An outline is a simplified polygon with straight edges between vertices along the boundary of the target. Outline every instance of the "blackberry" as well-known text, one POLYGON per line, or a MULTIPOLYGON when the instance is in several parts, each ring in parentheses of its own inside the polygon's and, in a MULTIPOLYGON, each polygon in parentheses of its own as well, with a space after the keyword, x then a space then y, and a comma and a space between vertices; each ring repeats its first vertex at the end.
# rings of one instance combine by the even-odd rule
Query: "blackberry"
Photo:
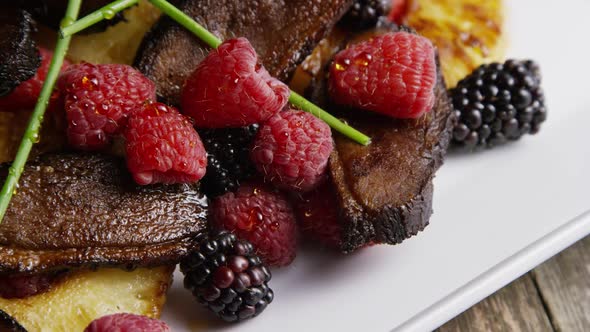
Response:
POLYGON ((206 195, 211 199, 215 197, 238 188, 241 181, 248 179, 256 174, 255 168, 249 157, 250 147, 252 141, 258 130, 258 125, 251 125, 251 126, 239 128, 215 129, 200 129, 199 133, 201 137, 208 155, 208 164, 205 177, 201 181, 201 188, 206 195))
POLYGON ((534 134, 538 132, 542 123, 546 120, 547 114, 544 95, 541 86, 541 77, 539 67, 536 63, 530 60, 523 61, 509 60, 503 64, 495 63, 481 66, 468 76, 459 82, 450 92, 456 116, 456 122, 454 128, 452 141, 455 146, 470 150, 483 147, 491 147, 502 144, 510 140, 517 140, 527 133, 534 134))
POLYGON ((199 249, 188 256, 181 262, 180 267, 185 276, 184 286, 192 292, 199 302, 207 307, 223 320, 230 322, 236 322, 259 315, 274 298, 274 294, 267 284, 271 277, 270 272, 255 253, 252 245, 246 241, 238 240, 234 234, 226 232, 221 232, 211 237, 203 237, 199 242, 199 249))
POLYGON ((391 0, 356 0, 351 8, 344 17, 341 23, 346 27, 354 29, 366 29, 375 26, 381 16, 387 16, 391 8, 391 0))

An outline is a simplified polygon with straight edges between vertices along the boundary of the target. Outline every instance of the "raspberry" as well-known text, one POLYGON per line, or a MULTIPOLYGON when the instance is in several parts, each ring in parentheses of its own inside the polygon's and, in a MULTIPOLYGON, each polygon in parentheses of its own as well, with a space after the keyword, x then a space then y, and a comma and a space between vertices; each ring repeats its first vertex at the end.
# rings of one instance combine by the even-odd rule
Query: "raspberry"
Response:
POLYGON ((408 5, 408 0, 392 0, 392 8, 388 16, 389 19, 394 22, 400 24, 407 13, 408 5))
POLYGON ((6 275, 0 277, 0 297, 8 299, 17 298, 26 298, 49 290, 53 282, 57 279, 58 275, 56 274, 42 274, 38 275, 6 275))
MULTIPOLYGON (((25 110, 31 110, 35 107, 48 71, 51 60, 53 56, 53 52, 39 47, 39 51, 41 59, 41 64, 33 77, 22 83, 17 87, 8 95, 0 98, 0 112, 11 112, 25 110)), ((56 89, 51 96, 48 111, 53 112, 57 111, 63 106, 63 102, 60 98, 59 92, 56 89)), ((62 72, 69 66, 69 62, 65 61, 62 67, 62 72)))
POLYGON ((208 162, 206 175, 201 182, 201 189, 207 196, 210 199, 236 189, 242 181, 246 180, 252 177, 256 174, 256 170, 249 158, 250 146, 258 130, 258 125, 252 125, 247 127, 237 128, 209 129, 200 130, 199 132, 208 154, 208 162))
POLYGON ((328 247, 335 249, 340 249, 341 241, 341 228, 339 221, 336 197, 332 188, 326 182, 315 190, 305 194, 295 199, 294 204, 294 209, 296 212, 299 225, 302 232, 305 237, 318 242, 328 247))
POLYGON ((271 266, 284 266, 290 264, 295 257, 296 243, 296 228, 295 217, 291 207, 284 195, 262 185, 254 184, 242 184, 235 193, 229 192, 214 199, 209 210, 212 226, 220 230, 226 230, 236 234, 241 239, 247 240, 253 244, 257 252, 266 263, 271 266))
POLYGON ((324 122, 306 112, 292 110, 278 113, 261 126, 253 145, 250 156, 259 172, 263 174, 266 179, 282 189, 304 192, 313 189, 322 179, 326 169, 330 154, 333 149, 333 142, 329 126, 324 122))
POLYGON ((242 240, 238 240, 235 235, 227 232, 221 232, 210 238, 205 237, 200 240, 199 250, 191 253, 181 261, 180 268, 185 276, 184 282, 185 288, 189 289, 201 304, 207 307, 223 320, 230 322, 234 322, 257 316, 273 301, 274 294, 267 284, 271 278, 271 274, 267 267, 263 265, 261 260, 254 252, 252 244, 242 240))
POLYGON ((201 139, 187 118, 178 112, 175 108, 159 103, 147 103, 130 117, 124 135, 126 141, 125 146, 128 168, 138 184, 143 185, 158 183, 190 183, 198 181, 204 176, 207 165, 207 156, 201 139))
POLYGON ((436 67, 434 46, 426 38, 406 32, 398 32, 385 34, 347 48, 336 55, 330 69, 330 95, 336 103, 373 111, 397 118, 417 118, 432 109, 435 100, 434 89, 436 82, 436 67))
POLYGON ((126 313, 119 313, 101 317, 93 321, 85 328, 84 332, 111 332, 115 331, 126 332, 142 331, 157 332, 167 332, 171 331, 167 324, 162 321, 154 319, 144 316, 126 313))
POLYGON ((187 80, 184 88, 181 102, 183 112, 194 118, 196 126, 206 128, 241 127, 263 122, 282 109, 287 103, 290 91, 286 85, 271 76, 265 68, 261 65, 254 49, 247 39, 243 38, 227 40, 217 49, 212 51, 199 65, 187 80))
POLYGON ((147 100, 155 100, 155 84, 132 67, 119 64, 109 64, 95 65, 86 63, 72 65, 61 77, 59 83, 60 90, 65 94, 65 107, 68 124, 67 134, 69 142, 75 148, 86 150, 97 150, 105 148, 110 144, 113 136, 121 132, 129 115, 147 100))

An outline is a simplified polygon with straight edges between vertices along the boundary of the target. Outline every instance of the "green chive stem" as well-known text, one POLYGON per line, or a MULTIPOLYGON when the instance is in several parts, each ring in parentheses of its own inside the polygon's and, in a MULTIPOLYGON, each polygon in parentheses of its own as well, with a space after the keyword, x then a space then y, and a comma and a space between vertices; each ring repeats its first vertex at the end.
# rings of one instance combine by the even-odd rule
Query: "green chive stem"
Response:
MULTIPOLYGON (((55 84, 59 75, 70 41, 71 37, 58 38, 51 63, 38 100, 30 119, 16 156, 11 166, 3 187, 0 193, 0 223, 3 218, 17 186, 18 181, 21 175, 33 145, 39 139, 39 130, 55 84)), ((77 18, 81 4, 81 0, 69 0, 64 19, 60 22, 62 27, 66 27, 75 22, 77 18)))
POLYGON ((78 20, 72 24, 67 26, 61 27, 60 32, 61 38, 71 36, 103 20, 110 20, 118 13, 138 3, 140 0, 117 0, 97 10, 78 20))
POLYGON ((212 48, 216 48, 221 45, 222 41, 197 22, 180 10, 166 0, 149 0, 153 5, 159 9, 168 16, 175 20, 176 22, 184 27, 198 37, 204 42, 212 48))
MULTIPOLYGON (((290 95, 289 102, 301 109, 314 115, 324 121, 335 130, 355 141, 363 145, 370 145, 370 138, 357 130, 349 126, 320 108, 300 95, 292 91, 290 95)), ((190 31, 208 45, 213 48, 217 48, 223 42, 194 20, 166 0, 148 0, 155 6, 178 23, 190 31)))
POLYGON ((312 114, 325 122, 333 129, 358 143, 365 146, 369 145, 371 142, 371 138, 352 127, 346 124, 337 118, 322 109, 295 92, 291 91, 289 98, 289 102, 301 109, 312 114))

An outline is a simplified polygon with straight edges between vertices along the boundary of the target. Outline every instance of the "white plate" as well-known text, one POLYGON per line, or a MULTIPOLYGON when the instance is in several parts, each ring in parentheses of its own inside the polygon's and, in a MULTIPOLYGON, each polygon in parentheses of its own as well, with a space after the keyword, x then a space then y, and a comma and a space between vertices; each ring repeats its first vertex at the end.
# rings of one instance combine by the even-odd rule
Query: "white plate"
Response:
POLYGON ((590 114, 590 47, 588 43, 590 2, 586 0, 553 1, 545 0, 515 0, 507 2, 509 18, 510 57, 536 59, 541 64, 549 111, 549 119, 538 136, 529 136, 515 144, 473 155, 451 155, 438 173, 435 184, 434 213, 429 227, 422 233, 398 246, 381 246, 345 256, 304 248, 290 267, 275 272, 271 285, 276 294, 275 300, 262 315, 253 320, 236 325, 220 324, 198 305, 182 287, 181 275, 177 273, 163 317, 176 331, 223 330, 255 331, 425 331, 432 330, 590 232, 590 114))

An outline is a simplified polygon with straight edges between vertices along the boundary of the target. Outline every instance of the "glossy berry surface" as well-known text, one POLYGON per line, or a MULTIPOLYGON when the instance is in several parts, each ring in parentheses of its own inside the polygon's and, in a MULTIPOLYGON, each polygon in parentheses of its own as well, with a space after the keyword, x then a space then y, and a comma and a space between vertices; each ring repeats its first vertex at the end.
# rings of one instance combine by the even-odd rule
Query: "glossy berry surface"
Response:
POLYGON ((377 36, 367 41, 355 44, 337 54, 330 68, 329 90, 332 100, 339 104, 376 112, 395 118, 417 118, 432 109, 435 100, 434 91, 437 76, 434 47, 430 41, 424 37, 406 32, 396 32, 377 36))
POLYGON ((183 90, 181 103, 183 112, 193 118, 196 126, 200 128, 213 128, 242 127, 262 122, 266 120, 284 108, 288 101, 290 90, 285 84, 270 76, 268 72, 259 62, 258 56, 249 41, 243 37, 226 41, 206 57, 189 77, 186 82, 183 90))
POLYGON ((68 124, 67 133, 69 143, 74 148, 86 150, 99 150, 108 147, 114 135, 121 133, 126 123, 128 116, 146 102, 156 98, 154 83, 130 66, 119 64, 105 64, 97 65, 86 63, 72 65, 64 72, 59 81, 59 89, 64 94, 66 115, 68 124))
POLYGON ((259 172, 264 176, 265 180, 282 189, 300 192, 312 190, 323 180, 330 155, 334 147, 330 128, 326 123, 309 113, 296 110, 288 110, 276 114, 261 126, 252 146, 250 157, 259 172))
POLYGON ((509 60, 505 64, 495 63, 481 66, 461 81, 450 92, 457 119, 453 134, 453 144, 458 147, 471 150, 481 147, 491 147, 502 144, 510 140, 518 140, 524 135, 537 133, 547 117, 544 94, 541 85, 541 77, 538 65, 530 60, 525 61, 509 60))
POLYGON ((204 176, 207 165, 207 155, 201 139, 189 120, 174 108, 161 103, 146 103, 140 110, 135 112, 129 119, 124 133, 125 141, 125 148, 128 168, 136 182, 141 185, 145 185, 157 183, 192 183, 198 181, 204 176))
MULTIPOLYGON (((53 52, 43 48, 39 48, 41 63, 35 75, 27 81, 23 82, 18 86, 8 95, 0 98, 0 112, 13 112, 33 110, 36 104, 48 71, 53 56, 53 52)), ((57 90, 51 95, 48 110, 51 112, 59 111, 63 106, 63 100, 61 100, 59 92, 57 90)), ((68 61, 65 60, 61 70, 63 71, 70 65, 68 61)))
POLYGON ((258 125, 252 125, 247 127, 218 129, 198 129, 208 155, 207 173, 201 182, 201 190, 211 199, 230 191, 237 189, 242 182, 252 177, 256 174, 256 170, 249 157, 250 147, 257 132, 259 127, 258 125))
POLYGON ((252 243, 258 255, 270 266, 284 266, 289 264, 295 259, 297 240, 295 215, 285 195, 259 183, 245 183, 240 186, 236 192, 229 192, 212 200, 209 210, 210 222, 212 227, 219 230, 226 230, 235 234, 240 238, 252 243))
POLYGON ((166 323, 162 321, 139 315, 124 313, 118 313, 99 318, 90 323, 88 327, 85 328, 84 332, 138 332, 142 331, 151 332, 170 332, 171 330, 166 323))
POLYGON ((191 291, 198 301, 209 309, 222 319, 229 322, 236 322, 257 316, 271 303, 274 297, 274 292, 267 286, 272 274, 255 253, 252 245, 246 241, 240 240, 233 234, 226 232, 222 232, 210 237, 203 236, 200 240, 198 249, 189 255, 181 261, 180 268, 185 277, 184 282, 185 287, 191 291))
POLYGON ((352 7, 342 20, 342 25, 352 29, 363 29, 375 26, 380 16, 387 16, 391 8, 392 0, 355 0, 352 7))

